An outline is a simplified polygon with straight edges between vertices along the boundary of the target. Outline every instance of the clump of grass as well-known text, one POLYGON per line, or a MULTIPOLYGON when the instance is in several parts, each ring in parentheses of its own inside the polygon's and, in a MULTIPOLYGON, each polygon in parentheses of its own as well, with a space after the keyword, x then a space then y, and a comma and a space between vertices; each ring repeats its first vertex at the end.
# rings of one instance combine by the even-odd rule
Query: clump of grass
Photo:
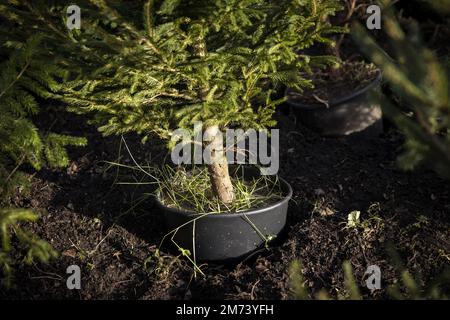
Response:
POLYGON ((169 207, 201 213, 215 213, 240 212, 274 203, 283 198, 280 182, 277 177, 267 176, 259 176, 255 178, 243 179, 241 168, 238 168, 235 175, 232 175, 232 181, 235 191, 235 200, 230 204, 225 204, 213 194, 207 168, 205 167, 195 167, 188 169, 184 167, 175 167, 165 166, 158 170, 158 187, 157 195, 161 203, 169 207))
MULTIPOLYGON (((127 176, 133 179, 133 182, 116 182, 117 184, 134 185, 153 185, 152 190, 143 197, 139 202, 151 195, 156 196, 161 203, 169 207, 201 214, 241 212, 256 208, 260 208, 274 203, 284 198, 285 193, 282 189, 278 176, 259 175, 259 167, 247 165, 237 165, 231 167, 231 178, 235 194, 235 200, 230 204, 225 204, 213 193, 207 166, 191 166, 187 167, 181 166, 174 167, 167 164, 159 167, 148 164, 144 165, 139 164, 135 159, 124 139, 121 139, 134 165, 127 165, 122 163, 105 161, 109 165, 106 170, 112 167, 129 169, 133 174, 127 176), (133 173, 140 173, 140 179, 133 173), (247 174, 252 171, 258 174, 247 174)), ((119 170, 115 175, 118 180, 119 170)), ((120 160, 120 147, 118 160, 120 160)))

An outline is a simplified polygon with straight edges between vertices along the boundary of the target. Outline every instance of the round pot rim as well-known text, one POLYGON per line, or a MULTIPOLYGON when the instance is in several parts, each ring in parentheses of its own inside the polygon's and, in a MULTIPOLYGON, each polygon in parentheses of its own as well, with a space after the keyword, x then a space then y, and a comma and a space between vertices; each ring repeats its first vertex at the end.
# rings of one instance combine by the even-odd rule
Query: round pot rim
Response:
POLYGON ((365 86, 358 90, 357 90, 346 96, 341 97, 341 98, 330 103, 328 107, 325 104, 309 105, 296 102, 289 98, 289 93, 293 91, 290 87, 285 89, 285 96, 288 97, 286 101, 289 105, 299 108, 307 110, 329 109, 335 107, 352 99, 370 90, 381 83, 382 77, 382 73, 380 69, 377 69, 377 74, 376 78, 365 86))
POLYGON ((266 206, 260 208, 250 209, 245 211, 237 212, 211 213, 200 213, 192 211, 187 210, 183 210, 176 208, 172 208, 165 205, 160 201, 158 196, 154 197, 158 206, 164 209, 164 210, 179 214, 188 217, 198 217, 204 215, 214 219, 221 218, 232 218, 248 216, 254 215, 268 211, 280 206, 289 201, 292 197, 293 191, 291 186, 284 178, 278 177, 281 183, 287 187, 287 194, 280 200, 276 202, 266 206))

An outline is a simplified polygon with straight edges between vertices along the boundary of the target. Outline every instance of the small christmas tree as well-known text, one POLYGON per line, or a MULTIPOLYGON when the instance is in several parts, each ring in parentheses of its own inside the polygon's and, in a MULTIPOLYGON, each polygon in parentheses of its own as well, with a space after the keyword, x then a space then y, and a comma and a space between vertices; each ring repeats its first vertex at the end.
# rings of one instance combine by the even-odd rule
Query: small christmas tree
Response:
MULTIPOLYGON (((75 112, 93 112, 103 134, 122 134, 128 132, 136 132, 144 136, 144 141, 153 135, 169 140, 174 129, 191 128, 196 121, 202 121, 207 131, 213 134, 229 127, 265 129, 275 124, 272 115, 276 106, 281 100, 273 101, 271 87, 281 84, 300 89, 310 83, 300 76, 300 70, 307 70, 310 64, 324 64, 329 58, 298 55, 299 51, 317 42, 328 42, 326 35, 341 30, 330 25, 326 18, 341 7, 335 0, 279 0, 275 1, 251 0, 187 0, 144 1, 142 13, 138 17, 133 9, 142 1, 120 3, 115 1, 93 0, 77 2, 81 10, 81 30, 68 31, 61 19, 62 7, 41 2, 14 1, 20 4, 12 8, 0 8, 0 14, 22 26, 36 25, 48 37, 47 45, 61 67, 70 68, 72 79, 63 83, 60 98, 71 105, 75 112)), ((211 141, 212 161, 208 167, 213 190, 224 203, 232 203, 234 196, 222 142, 214 137, 211 141)), ((14 35, 31 31, 15 26, 14 35)))

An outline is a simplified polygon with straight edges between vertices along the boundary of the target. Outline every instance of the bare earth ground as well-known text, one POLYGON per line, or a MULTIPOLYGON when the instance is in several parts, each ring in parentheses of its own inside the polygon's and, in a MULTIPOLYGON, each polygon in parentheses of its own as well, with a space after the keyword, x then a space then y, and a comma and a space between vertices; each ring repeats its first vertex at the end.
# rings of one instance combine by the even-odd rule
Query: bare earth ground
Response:
MULTIPOLYGON (((151 260, 144 269, 144 261, 154 253, 165 232, 161 215, 150 199, 129 210, 145 188, 138 189, 134 186, 114 185, 116 170, 106 170, 107 166, 103 161, 116 161, 120 138, 103 138, 81 118, 55 112, 46 117, 48 124, 56 123, 53 129, 76 135, 87 135, 90 141, 89 146, 81 149, 72 149, 70 153, 72 161, 68 169, 51 171, 43 169, 32 178, 32 191, 30 195, 19 195, 13 200, 16 205, 45 211, 40 220, 31 226, 32 230, 51 243, 60 254, 59 258, 47 265, 34 265, 16 270, 15 288, 8 290, 0 287, 0 298, 8 299, 286 299, 290 297, 289 266, 293 259, 299 259, 302 264, 306 287, 314 294, 324 287, 333 297, 345 292, 342 262, 350 260, 357 281, 365 298, 387 298, 386 288, 399 280, 399 273, 386 249, 393 245, 405 267, 423 283, 429 283, 446 268, 450 268, 450 185, 425 168, 407 174, 396 168, 395 159, 401 145, 401 136, 392 128, 381 137, 367 140, 348 138, 323 138, 301 126, 297 126, 286 116, 279 114, 280 142, 280 175, 290 182, 294 190, 294 198, 290 205, 288 222, 286 232, 270 250, 262 252, 237 265, 206 265, 202 267, 206 276, 194 278, 191 266, 171 249, 164 246, 160 258, 151 260), (364 288, 364 271, 371 264, 377 264, 382 270, 382 289, 372 293, 364 288), (82 290, 68 290, 66 286, 66 268, 74 263, 82 268, 82 290), (345 229, 348 213, 359 209, 364 227, 345 229)), ((126 140, 137 160, 159 164, 165 154, 164 148, 154 143, 140 146, 138 137, 127 136, 126 140)))

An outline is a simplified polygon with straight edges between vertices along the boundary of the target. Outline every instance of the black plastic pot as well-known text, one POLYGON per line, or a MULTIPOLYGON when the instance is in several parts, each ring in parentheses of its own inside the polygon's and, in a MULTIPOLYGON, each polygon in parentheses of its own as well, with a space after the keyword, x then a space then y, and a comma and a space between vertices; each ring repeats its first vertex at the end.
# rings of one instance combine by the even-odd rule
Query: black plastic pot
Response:
POLYGON ((305 126, 325 136, 342 136, 362 132, 372 135, 377 135, 383 132, 382 112, 380 106, 369 99, 369 93, 373 90, 379 90, 381 81, 381 72, 379 72, 378 77, 372 82, 365 87, 349 95, 331 102, 329 106, 323 105, 306 105, 299 103, 289 97, 295 92, 288 88, 285 93, 288 98, 287 102, 296 118, 301 123, 305 126))
POLYGON ((163 210, 168 232, 179 228, 174 235, 174 241, 184 249, 189 249, 196 261, 234 261, 242 259, 265 244, 269 237, 277 236, 284 228, 286 221, 288 203, 292 195, 292 190, 289 184, 284 180, 279 178, 282 190, 286 194, 283 199, 266 207, 237 213, 201 214, 167 207, 157 199, 158 206, 163 210))

